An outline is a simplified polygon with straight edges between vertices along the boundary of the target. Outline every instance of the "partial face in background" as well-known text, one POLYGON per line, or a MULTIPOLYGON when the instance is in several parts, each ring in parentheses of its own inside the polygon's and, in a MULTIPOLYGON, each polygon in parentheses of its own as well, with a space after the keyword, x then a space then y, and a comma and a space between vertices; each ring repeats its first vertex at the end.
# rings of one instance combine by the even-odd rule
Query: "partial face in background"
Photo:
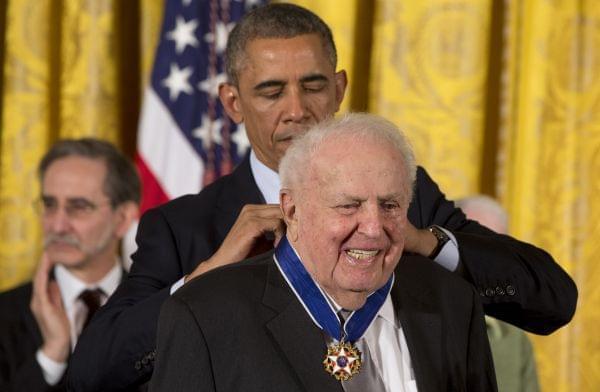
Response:
POLYGON ((327 140, 318 150, 300 185, 295 185, 293 190, 282 192, 282 205, 288 228, 288 237, 300 255, 306 268, 313 278, 342 306, 348 309, 355 309, 361 307, 369 294, 383 286, 391 275, 400 258, 404 244, 404 232, 407 220, 408 196, 407 183, 402 174, 405 170, 399 153, 383 143, 348 137, 342 137, 334 142, 327 140))
POLYGON ((257 39, 250 41, 245 50, 245 58, 240 66, 238 87, 228 84, 222 85, 219 92, 221 100, 229 116, 237 123, 244 122, 248 137, 259 160, 272 169, 277 170, 279 161, 295 135, 305 132, 309 126, 331 116, 338 110, 343 97, 346 85, 346 76, 344 70, 336 73, 317 34, 308 34, 286 39, 257 39))
POLYGON ((122 219, 118 208, 113 209, 103 187, 106 176, 106 166, 103 160, 74 156, 69 156, 55 161, 47 168, 42 181, 42 224, 45 237, 45 249, 49 257, 53 262, 62 264, 68 268, 80 269, 85 267, 96 260, 110 259, 114 264, 117 243, 120 238, 122 219))
POLYGON ((482 206, 463 206, 461 208, 467 217, 468 218, 474 220, 496 232, 502 234, 507 234, 508 228, 506 222, 492 210, 487 210, 482 206))

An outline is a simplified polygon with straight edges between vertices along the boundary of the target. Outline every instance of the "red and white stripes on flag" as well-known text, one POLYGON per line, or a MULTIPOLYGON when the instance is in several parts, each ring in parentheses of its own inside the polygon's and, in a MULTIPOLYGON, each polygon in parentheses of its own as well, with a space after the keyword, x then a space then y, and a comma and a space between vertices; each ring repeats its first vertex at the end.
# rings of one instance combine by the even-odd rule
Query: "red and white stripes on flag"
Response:
MULTIPOLYGON (((263 0, 166 0, 164 18, 150 82, 145 91, 138 132, 136 161, 142 181, 142 213, 173 198, 186 194, 198 192, 203 186, 217 178, 230 172, 233 166, 243 158, 249 146, 243 127, 238 127, 229 120, 223 110, 218 99, 218 85, 226 80, 223 57, 228 35, 235 23, 249 9, 261 4, 263 0)), ((132 234, 127 237, 123 254, 130 255, 135 248, 132 234)))
POLYGON ((166 0, 164 18, 150 83, 145 92, 138 134, 138 149, 137 160, 143 184, 142 211, 181 195, 198 192, 203 185, 228 172, 244 155, 248 146, 244 132, 229 121, 218 100, 218 85, 226 80, 223 57, 228 35, 235 23, 248 8, 258 5, 261 1, 223 0, 166 0))

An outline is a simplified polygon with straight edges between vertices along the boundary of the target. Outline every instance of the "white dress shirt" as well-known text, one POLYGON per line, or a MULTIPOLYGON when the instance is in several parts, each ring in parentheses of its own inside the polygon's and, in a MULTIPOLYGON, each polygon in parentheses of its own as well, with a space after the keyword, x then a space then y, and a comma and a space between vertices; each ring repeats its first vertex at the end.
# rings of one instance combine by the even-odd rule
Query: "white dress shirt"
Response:
MULTIPOLYGON (((122 268, 117 259, 113 268, 98 282, 94 284, 87 284, 68 271, 63 265, 56 265, 54 269, 54 275, 60 291, 63 304, 70 325, 71 341, 71 349, 74 348, 78 338, 78 330, 82 327, 77 325, 76 316, 81 307, 85 306, 79 298, 79 295, 85 290, 101 289, 104 294, 101 299, 101 306, 105 303, 110 295, 114 292, 122 279, 122 268)), ((67 362, 57 362, 46 356, 40 347, 36 353, 36 358, 42 370, 44 378, 49 385, 54 385, 59 382, 67 368, 67 362)))
POLYGON ((250 152, 250 168, 256 183, 267 204, 279 204, 279 194, 281 187, 279 176, 277 172, 268 167, 258 160, 253 150, 250 152))

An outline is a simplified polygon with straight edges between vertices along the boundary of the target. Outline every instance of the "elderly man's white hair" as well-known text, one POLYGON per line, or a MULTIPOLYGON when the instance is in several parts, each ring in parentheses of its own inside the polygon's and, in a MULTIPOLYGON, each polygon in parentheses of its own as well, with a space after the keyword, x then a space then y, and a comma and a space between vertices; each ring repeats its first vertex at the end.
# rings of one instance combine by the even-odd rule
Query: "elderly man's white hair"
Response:
MULTIPOLYGON (((294 140, 292 144, 287 150, 279 165, 279 172, 282 188, 291 188, 297 186, 310 166, 310 162, 318 151, 320 146, 327 140, 350 136, 355 139, 358 144, 366 140, 380 143, 394 148, 403 159, 405 172, 403 177, 407 180, 408 202, 412 199, 413 186, 416 176, 416 165, 413 151, 407 139, 401 131, 392 123, 379 116, 365 113, 349 113, 338 119, 330 119, 313 126, 310 130, 300 137, 294 140)), ((398 167, 402 167, 399 162, 398 167)))

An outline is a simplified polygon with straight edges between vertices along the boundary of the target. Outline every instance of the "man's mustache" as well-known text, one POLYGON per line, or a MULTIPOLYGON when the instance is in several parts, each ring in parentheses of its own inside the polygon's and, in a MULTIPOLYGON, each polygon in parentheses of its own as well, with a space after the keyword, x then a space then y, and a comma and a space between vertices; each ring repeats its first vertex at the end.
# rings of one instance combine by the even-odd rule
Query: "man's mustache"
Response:
POLYGON ((45 236, 44 243, 44 248, 46 248, 52 244, 63 244, 70 245, 75 247, 80 248, 80 243, 77 238, 72 235, 54 234, 50 233, 45 236))

